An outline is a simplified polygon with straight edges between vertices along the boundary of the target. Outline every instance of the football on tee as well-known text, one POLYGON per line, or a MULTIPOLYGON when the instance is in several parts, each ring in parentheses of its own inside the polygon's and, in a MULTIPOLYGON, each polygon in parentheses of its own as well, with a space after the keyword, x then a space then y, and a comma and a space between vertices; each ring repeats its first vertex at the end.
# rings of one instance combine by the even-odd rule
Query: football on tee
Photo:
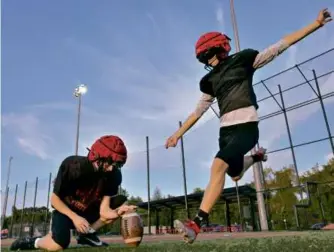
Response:
POLYGON ((143 222, 139 214, 135 212, 128 212, 130 213, 126 213, 122 216, 121 225, 121 230, 122 236, 126 245, 133 247, 137 247, 141 243, 143 235, 143 222))

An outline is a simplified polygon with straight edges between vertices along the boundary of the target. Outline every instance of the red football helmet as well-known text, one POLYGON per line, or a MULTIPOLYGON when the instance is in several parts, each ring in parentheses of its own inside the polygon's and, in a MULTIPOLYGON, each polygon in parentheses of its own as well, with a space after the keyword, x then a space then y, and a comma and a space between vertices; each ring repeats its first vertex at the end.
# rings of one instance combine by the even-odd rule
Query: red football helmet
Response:
POLYGON ((117 164, 121 165, 125 164, 125 163, 127 159, 127 150, 125 145, 121 138, 117 136, 110 135, 106 135, 101 137, 95 141, 95 142, 91 147, 91 149, 89 149, 88 158, 91 162, 96 161, 106 161, 111 164, 117 164))
POLYGON ((231 49, 230 43, 231 39, 226 35, 219 32, 210 32, 203 34, 198 40, 195 47, 196 51, 196 56, 199 61, 204 64, 208 64, 208 60, 214 56, 215 55, 221 59, 226 58, 228 55, 231 49))

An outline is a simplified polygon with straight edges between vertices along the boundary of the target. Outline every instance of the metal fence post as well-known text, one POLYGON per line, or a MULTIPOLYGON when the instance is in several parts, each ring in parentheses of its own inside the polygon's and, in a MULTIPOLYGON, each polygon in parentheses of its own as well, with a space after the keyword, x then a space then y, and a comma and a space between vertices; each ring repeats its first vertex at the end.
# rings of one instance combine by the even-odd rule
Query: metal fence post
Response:
POLYGON ((52 177, 52 173, 50 173, 49 176, 48 193, 47 198, 46 211, 45 215, 44 228, 44 235, 48 234, 47 233, 47 226, 49 211, 50 194, 51 189, 52 177))
POLYGON ((19 236, 21 239, 22 234, 23 222, 24 214, 25 202, 26 198, 27 186, 27 181, 25 181, 24 195, 23 199, 23 203, 21 212, 20 225, 19 236))
POLYGON ((36 177, 35 186, 34 198, 33 207, 32 217, 31 221, 30 230, 30 236, 33 237, 34 231, 35 214, 36 210, 36 199, 37 195, 38 183, 38 177, 36 177))
POLYGON ((148 232, 151 236, 151 217, 150 200, 151 196, 150 198, 150 165, 149 148, 149 138, 150 137, 146 136, 146 145, 147 163, 147 185, 148 203, 148 232))
MULTIPOLYGON (((285 105, 285 104, 282 92, 281 87, 282 86, 278 85, 279 92, 281 100, 283 113, 284 115, 285 122, 288 135, 290 146, 292 157, 294 165, 295 173, 296 173, 297 185, 300 186, 300 181, 299 176, 296 159, 294 149, 294 145, 293 145, 291 133, 289 124, 286 110, 285 105)), ((302 194, 301 192, 301 196, 302 198, 302 194)))
MULTIPOLYGON (((184 192, 185 208, 188 220, 190 217, 190 215, 188 206, 188 202, 187 185, 186 172, 185 163, 184 146, 184 142, 183 135, 180 139, 181 143, 181 152, 182 166, 183 176, 184 192)), ((179 122, 179 126, 181 129, 182 125, 182 123, 180 120, 179 122)))
POLYGON ((12 208, 12 215, 10 227, 9 233, 9 237, 12 237, 13 228, 14 220, 14 211, 16 208, 17 193, 18 189, 18 184, 16 184, 14 198, 14 200, 12 208))
POLYGON ((314 79, 316 86, 320 103, 322 111, 326 126, 327 131, 329 138, 330 143, 332 151, 333 154, 334 152, 334 145, 330 128, 329 124, 325 107, 323 101, 321 91, 319 85, 317 76, 315 71, 313 68, 312 72, 313 72, 314 79))

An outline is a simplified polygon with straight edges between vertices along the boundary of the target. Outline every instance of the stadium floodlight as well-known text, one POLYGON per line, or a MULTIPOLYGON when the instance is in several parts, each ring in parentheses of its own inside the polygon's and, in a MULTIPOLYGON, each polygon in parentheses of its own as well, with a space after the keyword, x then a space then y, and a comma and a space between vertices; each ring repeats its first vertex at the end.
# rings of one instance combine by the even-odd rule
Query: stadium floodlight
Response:
POLYGON ((85 84, 81 84, 77 86, 74 91, 74 96, 79 99, 78 100, 77 118, 77 125, 76 136, 75 151, 75 155, 78 155, 78 151, 79 137, 80 121, 81 109, 81 99, 82 95, 86 94, 88 89, 87 90, 87 86, 85 84))
POLYGON ((77 97, 78 97, 85 94, 87 91, 88 90, 86 85, 85 84, 81 84, 77 86, 74 91, 74 96, 77 97))

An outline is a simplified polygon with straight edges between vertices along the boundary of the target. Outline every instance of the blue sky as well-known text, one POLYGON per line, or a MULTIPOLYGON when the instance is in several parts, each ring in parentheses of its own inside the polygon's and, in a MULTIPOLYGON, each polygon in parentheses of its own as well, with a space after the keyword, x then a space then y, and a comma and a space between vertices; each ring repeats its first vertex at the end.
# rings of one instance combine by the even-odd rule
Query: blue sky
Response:
MULTIPOLYGON (((203 32, 215 30, 224 32, 233 38, 229 9, 229 1, 201 1, 195 0, 171 1, 96 1, 80 0, 72 1, 13 0, 2 2, 2 141, 1 180, 3 189, 6 177, 8 156, 14 156, 10 183, 12 190, 16 183, 20 184, 19 193, 22 199, 24 181, 29 180, 28 205, 32 202, 33 182, 36 176, 40 176, 41 184, 37 202, 45 201, 48 175, 51 171, 54 175, 62 159, 74 153, 77 101, 72 95, 75 87, 80 83, 88 84, 88 92, 83 98, 79 154, 86 155, 86 150, 96 138, 104 134, 117 134, 123 138, 129 149, 129 161, 123 172, 123 185, 131 194, 146 197, 146 167, 145 136, 150 136, 151 178, 151 188, 160 187, 163 194, 179 195, 183 193, 180 147, 166 151, 163 147, 166 138, 176 130, 179 120, 184 120, 194 107, 199 96, 198 81, 206 72, 196 60, 194 54, 194 43, 203 32)), ((241 48, 263 49, 287 34, 305 26, 315 19, 320 9, 327 7, 334 11, 334 6, 331 0, 271 1, 259 0, 252 3, 248 1, 235 1, 241 48)), ((205 187, 209 178, 209 167, 213 156, 217 151, 218 121, 210 110, 195 129, 185 136, 185 150, 189 192, 196 187, 205 187)), ((279 71, 334 47, 334 22, 288 50, 273 63, 256 72, 255 81, 263 79, 279 71)), ((326 136, 325 129, 319 103, 289 113, 294 142, 298 143, 326 136)), ((286 146, 288 143, 283 116, 261 122, 261 143, 271 150, 286 146)), ((317 162, 324 163, 330 152, 329 143, 325 142, 295 150, 300 171, 307 169, 317 162)), ((333 52, 302 67, 308 77, 311 73, 311 68, 315 68, 319 74, 334 69, 333 52)), ((283 89, 303 81, 295 71, 267 82, 272 92, 277 91, 277 84, 281 84, 283 89)), ((292 162, 290 151, 271 155, 267 165, 277 169, 292 162)), ((286 95, 286 102, 289 106, 313 95, 309 88, 301 88, 286 95)), ((324 93, 334 91, 334 75, 319 80, 324 93)), ((334 98, 325 101, 332 131, 334 131, 334 98)), ((275 102, 263 102, 259 111, 261 115, 278 110, 275 102)), ((240 184, 251 181, 253 172, 248 172, 240 184)), ((258 99, 267 95, 265 89, 257 88, 258 99)), ((231 180, 227 178, 227 186, 233 186, 231 180)))

